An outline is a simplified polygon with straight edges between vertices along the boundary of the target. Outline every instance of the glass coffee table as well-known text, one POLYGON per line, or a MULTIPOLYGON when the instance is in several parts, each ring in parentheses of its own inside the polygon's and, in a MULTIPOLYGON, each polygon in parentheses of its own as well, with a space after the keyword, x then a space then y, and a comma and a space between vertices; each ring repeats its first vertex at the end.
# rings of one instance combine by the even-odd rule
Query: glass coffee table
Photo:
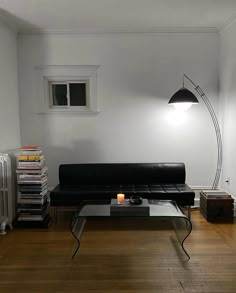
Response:
MULTIPOLYGON (((146 200, 149 207, 149 211, 147 215, 143 216, 143 213, 139 213, 141 214, 130 212, 126 209, 125 216, 126 217, 157 217, 171 220, 178 240, 186 256, 190 259, 189 255, 184 247, 184 242, 190 234, 192 230, 192 224, 190 220, 182 211, 174 201, 164 200, 146 200)), ((86 218, 91 217, 114 217, 111 211, 111 204, 107 203, 101 203, 97 201, 83 201, 74 215, 71 222, 71 231, 73 235, 76 239, 78 243, 77 247, 72 257, 73 260, 80 246, 80 239, 86 222, 86 218)), ((121 212, 118 217, 123 217, 121 212)))

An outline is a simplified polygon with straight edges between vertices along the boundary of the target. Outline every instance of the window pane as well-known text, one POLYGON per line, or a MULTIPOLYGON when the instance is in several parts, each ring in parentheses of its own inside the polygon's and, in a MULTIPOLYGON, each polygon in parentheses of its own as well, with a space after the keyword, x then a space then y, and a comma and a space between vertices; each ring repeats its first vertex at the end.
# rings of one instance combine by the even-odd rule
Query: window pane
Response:
POLYGON ((70 90, 70 105, 73 106, 86 106, 86 83, 71 83, 69 84, 70 90))
POLYGON ((53 102, 52 100, 53 106, 60 106, 67 105, 67 85, 65 84, 52 84, 52 94, 53 102))

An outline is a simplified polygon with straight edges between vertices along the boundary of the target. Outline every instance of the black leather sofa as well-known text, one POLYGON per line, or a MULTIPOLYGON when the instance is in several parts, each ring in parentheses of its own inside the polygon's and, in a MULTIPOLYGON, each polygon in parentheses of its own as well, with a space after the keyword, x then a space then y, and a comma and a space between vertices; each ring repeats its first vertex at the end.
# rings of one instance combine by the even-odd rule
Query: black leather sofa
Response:
POLYGON ((126 198, 134 195, 138 195, 148 199, 174 200, 180 206, 189 206, 194 205, 194 200, 195 194, 185 182, 186 175, 184 163, 98 163, 94 164, 64 164, 59 166, 59 183, 50 193, 50 203, 52 207, 67 206, 78 206, 83 200, 97 200, 109 203, 111 198, 116 198, 117 193, 124 193, 126 198))

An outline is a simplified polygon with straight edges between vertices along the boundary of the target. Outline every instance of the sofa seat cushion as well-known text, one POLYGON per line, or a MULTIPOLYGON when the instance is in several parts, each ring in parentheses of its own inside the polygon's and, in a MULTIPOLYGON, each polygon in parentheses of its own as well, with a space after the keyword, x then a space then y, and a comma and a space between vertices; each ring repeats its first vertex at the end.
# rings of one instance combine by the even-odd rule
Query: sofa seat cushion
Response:
POLYGON ((194 192, 185 184, 138 184, 116 185, 100 185, 62 186, 59 183, 50 194, 51 204, 53 206, 66 206, 78 204, 84 200, 100 200, 104 201, 109 202, 111 198, 116 198, 117 193, 124 193, 127 199, 128 198, 133 195, 138 195, 148 199, 157 199, 174 200, 180 205, 194 205, 194 192))

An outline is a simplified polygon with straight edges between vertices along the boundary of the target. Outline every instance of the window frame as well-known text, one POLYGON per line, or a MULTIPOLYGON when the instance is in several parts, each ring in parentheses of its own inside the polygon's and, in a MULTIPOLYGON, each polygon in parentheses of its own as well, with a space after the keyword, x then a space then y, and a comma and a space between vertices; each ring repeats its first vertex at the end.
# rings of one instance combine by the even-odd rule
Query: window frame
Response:
POLYGON ((89 93, 88 95, 89 89, 89 80, 84 79, 74 80, 54 80, 48 79, 49 102, 49 104, 50 109, 62 110, 69 109, 74 110, 78 110, 89 109, 89 93), (71 106, 70 88, 70 84, 85 84, 85 98, 86 104, 83 106, 71 106), (61 84, 65 84, 67 88, 67 105, 53 105, 53 94, 52 85, 59 85, 61 84))
POLYGON ((99 113, 98 105, 97 92, 97 69, 101 66, 95 65, 46 65, 42 66, 36 66, 35 68, 36 80, 35 85, 36 103, 37 107, 36 114, 53 115, 59 115, 63 116, 74 115, 93 115, 99 113), (52 108, 53 103, 51 102, 52 96, 50 82, 61 83, 77 83, 81 82, 86 83, 86 106, 53 106, 52 108))

